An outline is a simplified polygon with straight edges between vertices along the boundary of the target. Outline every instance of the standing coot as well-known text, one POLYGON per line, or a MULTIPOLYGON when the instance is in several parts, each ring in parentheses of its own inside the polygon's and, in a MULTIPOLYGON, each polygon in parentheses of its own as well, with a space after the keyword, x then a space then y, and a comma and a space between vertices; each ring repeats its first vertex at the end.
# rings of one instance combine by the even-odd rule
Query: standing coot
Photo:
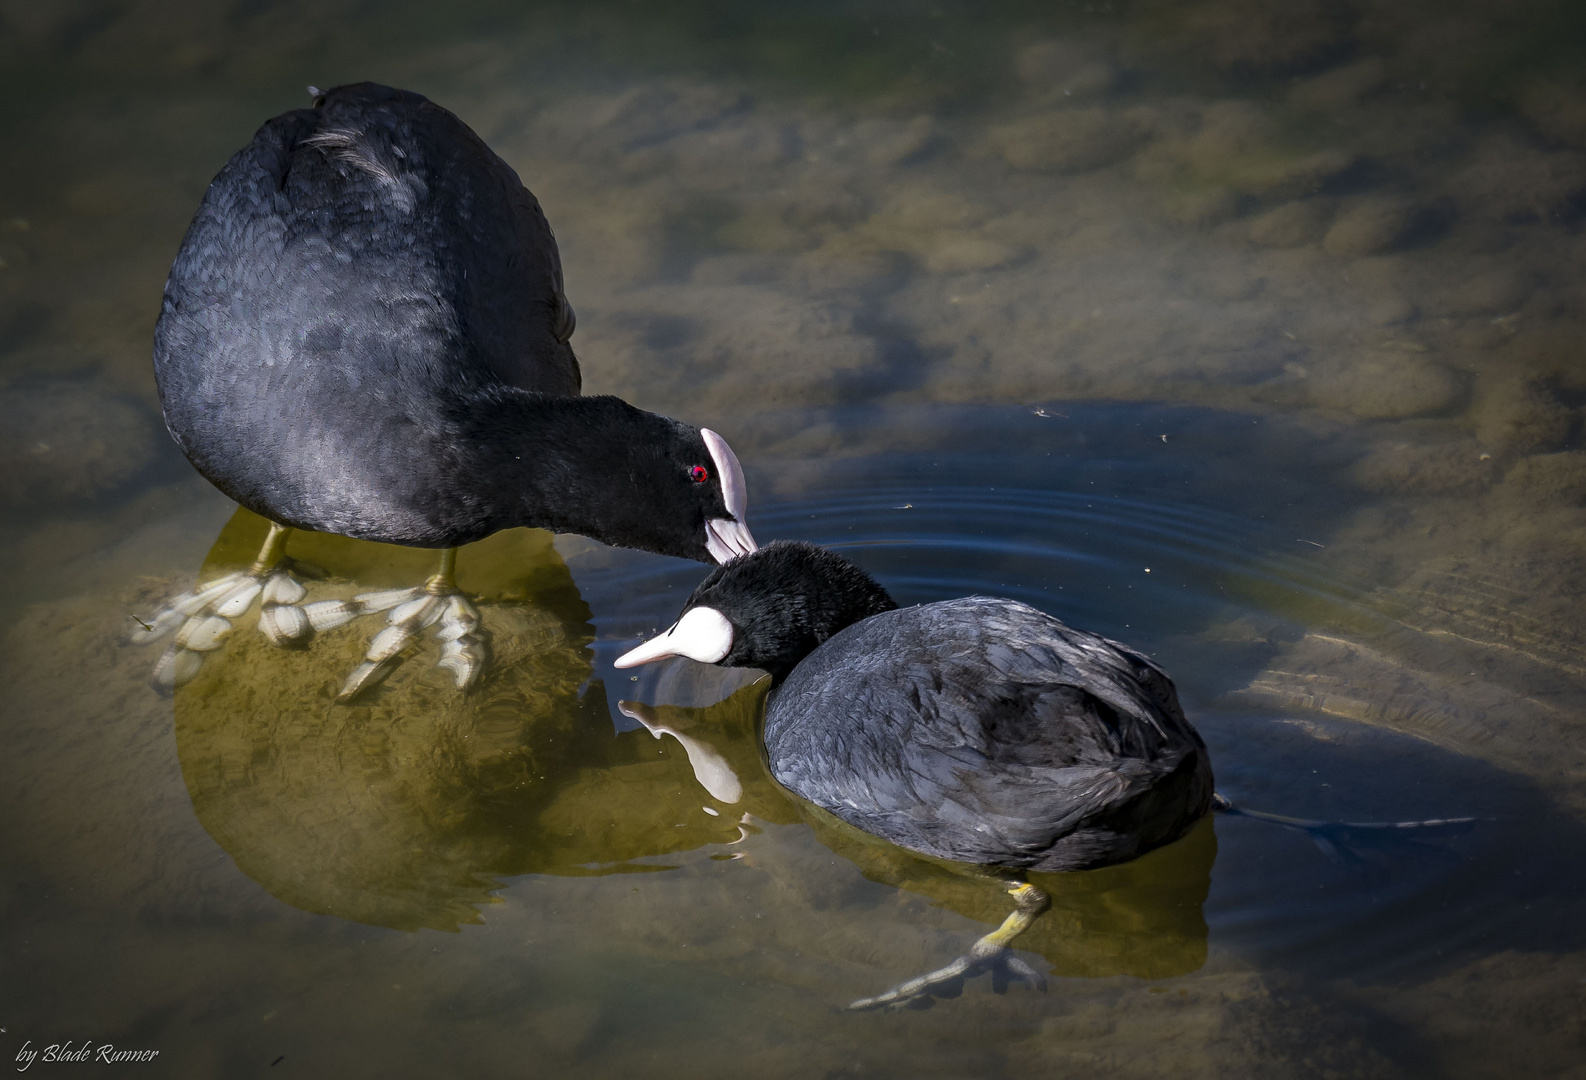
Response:
POLYGON ((756 547, 745 523, 746 495, 739 463, 721 437, 609 397, 580 397, 580 369, 568 342, 574 326, 554 237, 537 201, 512 170, 454 115, 418 94, 363 82, 316 94, 312 108, 288 112, 267 123, 212 181, 172 267, 155 336, 155 370, 168 429, 194 466, 228 496, 276 524, 253 569, 179 599, 140 635, 146 639, 183 626, 156 673, 167 686, 192 676, 199 658, 262 593, 261 628, 280 644, 295 642, 364 611, 391 609, 391 622, 342 693, 347 698, 378 681, 419 629, 438 622, 443 664, 466 686, 485 663, 477 613, 453 583, 454 548, 515 525, 581 533, 606 543, 722 563, 756 547), (283 547, 291 527, 443 550, 440 571, 420 588, 298 606, 306 590, 291 576, 283 547))
MULTIPOLYGON (((617 660, 620 668, 680 654, 702 662, 766 669, 776 680, 765 711, 764 742, 769 769, 780 784, 855 827, 925 855, 1012 872, 1080 870, 1125 861, 1179 838, 1213 806, 1213 779, 1205 745, 1180 708, 1172 682, 1153 662, 1124 645, 1072 628, 1026 605, 1011 600, 973 597, 900 609, 875 580, 843 557, 809 544, 778 542, 715 569, 692 594, 675 626, 617 660)), ((1004 964, 1035 982, 1037 974, 1007 953, 1006 945, 1046 907, 1047 897, 1028 883, 1013 881, 1017 912, 954 964, 854 1006, 904 1005, 977 968, 1004 964)))

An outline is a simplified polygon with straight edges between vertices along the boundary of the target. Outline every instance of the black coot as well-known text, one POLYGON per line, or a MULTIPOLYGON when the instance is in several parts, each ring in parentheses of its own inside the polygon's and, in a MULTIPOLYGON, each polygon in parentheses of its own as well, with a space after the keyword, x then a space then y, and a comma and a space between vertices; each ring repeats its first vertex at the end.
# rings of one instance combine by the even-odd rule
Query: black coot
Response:
MULTIPOLYGON (((454 115, 417 94, 364 82, 316 95, 313 106, 274 118, 220 171, 205 196, 171 270, 155 335, 155 370, 168 429, 194 466, 228 496, 278 525, 243 589, 266 595, 265 632, 286 644, 334 621, 334 613, 293 609, 302 587, 285 579, 284 528, 303 528, 398 544, 449 549, 516 525, 579 533, 607 543, 711 562, 752 551, 741 468, 721 437, 609 397, 580 397, 580 368, 568 343, 574 324, 553 235, 537 201, 512 170, 454 115)), ((449 556, 425 591, 446 604, 448 643, 465 638, 469 612, 456 603, 449 556)), ((214 619, 220 612, 202 604, 186 617, 214 619)), ((440 616, 425 610, 412 629, 440 616)))
MULTIPOLYGON (((1081 869, 1125 861, 1181 836, 1213 806, 1213 778, 1205 745, 1182 712, 1172 682, 1153 662, 1126 646, 1070 627, 1033 608, 1010 600, 974 597, 899 609, 882 587, 849 560, 809 544, 778 542, 715 569, 694 592, 674 627, 616 661, 619 668, 679 654, 706 662, 766 669, 776 681, 767 704, 763 739, 770 770, 780 784, 853 826, 923 854, 1013 872, 1081 869)), ((1044 894, 1017 881, 1011 890, 1020 909, 954 964, 856 1006, 913 1002, 981 965, 1011 962, 1004 946, 1046 906, 1044 894)))

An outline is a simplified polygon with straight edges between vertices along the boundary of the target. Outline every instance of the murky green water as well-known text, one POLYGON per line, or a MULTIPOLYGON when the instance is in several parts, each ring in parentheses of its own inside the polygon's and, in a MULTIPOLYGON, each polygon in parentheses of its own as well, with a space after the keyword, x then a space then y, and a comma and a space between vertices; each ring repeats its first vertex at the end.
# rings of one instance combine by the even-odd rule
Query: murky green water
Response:
MULTIPOLYGON (((0 655, 0 1056, 84 1043, 160 1051, 137 1075, 462 1076, 1583 1076, 1586 1057, 1586 324, 1580 282, 1586 255, 1586 26, 1572 5, 1288 3, 852 4, 158 4, 83 1, 0 7, 0 518, 6 648, 0 655), (1019 944, 1053 978, 1047 995, 977 981, 927 1013, 843 1015, 838 1006, 948 961, 1008 911, 1002 893, 819 820, 766 779, 753 735, 763 685, 692 664, 618 673, 610 661, 674 614, 702 567, 523 531, 464 550, 461 585, 482 596, 499 663, 483 688, 459 698, 419 652, 363 705, 330 702, 373 627, 354 622, 299 652, 272 649, 247 621, 173 698, 147 685, 157 650, 126 644, 132 615, 250 555, 262 528, 193 476, 160 427, 148 355, 162 278, 205 183, 265 117, 307 103, 302 87, 369 78, 418 89, 456 111, 515 166, 543 203, 561 241, 587 387, 720 429, 746 462, 755 535, 832 543, 873 571, 905 603, 983 592, 1012 596, 1150 651, 1174 676, 1213 753, 1220 790, 1252 808, 1339 821, 1479 816, 1465 831, 1324 837, 1226 817, 1131 865, 1044 880, 1055 906, 1019 944), (655 736, 617 707, 648 702, 655 736)), ((293 549, 332 572, 322 596, 411 582, 426 557, 322 536, 293 549)))

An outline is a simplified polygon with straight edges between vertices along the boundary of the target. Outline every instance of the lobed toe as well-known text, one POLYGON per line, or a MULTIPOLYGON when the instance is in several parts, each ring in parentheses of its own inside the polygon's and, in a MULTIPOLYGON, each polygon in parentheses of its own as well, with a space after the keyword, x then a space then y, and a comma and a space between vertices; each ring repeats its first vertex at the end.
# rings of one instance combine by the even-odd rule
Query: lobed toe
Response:
POLYGON ((172 690, 192 680, 198 673, 202 666, 203 658, 201 654, 185 648, 173 642, 156 663, 152 676, 152 682, 159 690, 172 690))
POLYGON ((287 603, 266 603, 260 613, 259 628, 273 644, 283 647, 300 643, 312 635, 315 629, 307 613, 303 608, 287 603))
POLYGON ((232 628, 232 623, 225 617, 218 615, 195 615, 186 621, 176 635, 175 645, 180 648, 184 648, 196 653, 211 651, 219 647, 223 638, 232 628))

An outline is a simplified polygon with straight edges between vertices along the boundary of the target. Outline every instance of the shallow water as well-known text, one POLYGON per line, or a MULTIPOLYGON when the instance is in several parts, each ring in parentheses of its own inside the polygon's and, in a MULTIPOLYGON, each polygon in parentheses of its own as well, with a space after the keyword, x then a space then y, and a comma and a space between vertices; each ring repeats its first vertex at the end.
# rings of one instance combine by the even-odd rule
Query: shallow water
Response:
MULTIPOLYGON (((1580 1076, 1586 1055, 1586 646, 1586 367, 1579 285, 1586 200, 1585 28, 1570 5, 1123 3, 1058 5, 692 4, 0 4, 0 137, 26 165, 0 174, 0 544, 4 556, 0 803, 0 1053, 73 1041, 161 1051, 142 1075, 855 1075, 1580 1076), (926 1013, 844 1015, 842 1004, 949 961, 1009 910, 996 887, 865 839, 800 806, 766 778, 753 735, 763 684, 687 663, 616 672, 614 657, 673 618, 702 567, 522 530, 464 550, 461 584, 484 598, 498 666, 478 692, 458 697, 418 650, 367 703, 331 704, 374 620, 326 632, 307 652, 272 649, 246 620, 174 697, 147 684, 159 648, 127 645, 133 615, 250 557, 263 528, 195 477, 160 428, 148 351, 163 276, 206 181, 265 117, 305 103, 301 88, 363 78, 411 86, 455 110, 517 168, 558 229, 587 387, 719 429, 745 460, 755 534, 836 545, 908 604, 979 592, 1012 596, 1148 651, 1171 673, 1212 751, 1219 789, 1244 808, 1341 823, 1475 817, 1463 828, 1301 830, 1225 816, 1133 864, 1043 880, 1054 907, 1018 944, 1052 979, 1046 995, 979 979, 926 1013), (619 702, 653 706, 654 737, 619 702)), ((429 572, 424 554, 301 535, 292 550, 328 570, 320 596, 409 583, 429 572)))

